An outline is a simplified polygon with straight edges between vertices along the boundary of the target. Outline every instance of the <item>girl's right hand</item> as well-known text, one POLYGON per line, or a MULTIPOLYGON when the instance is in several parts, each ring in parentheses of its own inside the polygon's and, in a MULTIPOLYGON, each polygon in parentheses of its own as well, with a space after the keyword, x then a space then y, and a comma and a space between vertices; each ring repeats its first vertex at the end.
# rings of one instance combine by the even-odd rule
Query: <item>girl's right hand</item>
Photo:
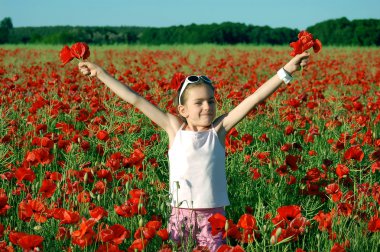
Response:
POLYGON ((95 64, 90 62, 80 62, 78 65, 78 67, 82 74, 86 76, 94 77, 94 76, 98 77, 99 75, 103 70, 102 68, 95 64))

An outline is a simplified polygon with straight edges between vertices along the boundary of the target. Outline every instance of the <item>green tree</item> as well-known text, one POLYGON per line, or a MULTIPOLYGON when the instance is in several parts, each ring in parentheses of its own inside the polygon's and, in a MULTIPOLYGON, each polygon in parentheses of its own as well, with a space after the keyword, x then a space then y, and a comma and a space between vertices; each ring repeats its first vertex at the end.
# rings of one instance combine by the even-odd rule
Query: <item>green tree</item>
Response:
POLYGON ((9 35, 13 27, 12 21, 10 17, 5 17, 0 23, 0 43, 5 43, 9 42, 9 35))

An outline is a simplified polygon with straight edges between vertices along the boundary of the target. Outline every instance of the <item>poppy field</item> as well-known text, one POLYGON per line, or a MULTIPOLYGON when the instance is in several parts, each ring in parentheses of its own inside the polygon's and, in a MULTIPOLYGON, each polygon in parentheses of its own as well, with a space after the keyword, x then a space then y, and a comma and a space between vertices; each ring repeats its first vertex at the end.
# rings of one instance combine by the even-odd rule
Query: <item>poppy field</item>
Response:
MULTIPOLYGON (((2 46, 0 52, 0 251, 176 251, 177 247, 168 239, 167 224, 170 214, 168 187, 168 140, 166 134, 136 109, 123 101, 95 78, 80 75, 76 59, 63 66, 58 56, 61 46, 2 46)), ((211 218, 212 232, 223 232, 227 243, 217 251, 288 251, 297 252, 328 251, 379 251, 380 244, 380 48, 326 47, 317 54, 312 53, 308 66, 295 74, 295 78, 290 85, 284 85, 254 110, 227 135, 226 146, 228 191, 231 205, 226 208, 226 217, 216 215, 211 218)), ((218 110, 217 115, 226 113, 259 87, 291 58, 289 47, 240 46, 109 46, 99 47, 90 45, 90 53, 87 60, 97 63, 118 79, 164 110, 176 113, 173 102, 177 88, 171 80, 175 73, 208 75, 214 82, 218 110)), ((209 251, 194 244, 182 244, 183 251, 209 251)))

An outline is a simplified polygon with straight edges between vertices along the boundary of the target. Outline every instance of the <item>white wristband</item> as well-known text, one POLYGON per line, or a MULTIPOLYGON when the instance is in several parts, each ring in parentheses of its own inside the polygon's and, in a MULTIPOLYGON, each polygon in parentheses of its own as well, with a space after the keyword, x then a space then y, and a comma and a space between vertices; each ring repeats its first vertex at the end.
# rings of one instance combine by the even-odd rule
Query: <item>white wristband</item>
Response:
POLYGON ((285 84, 288 84, 293 78, 289 73, 284 70, 284 68, 281 68, 281 69, 277 71, 277 74, 279 78, 283 81, 284 81, 285 84))

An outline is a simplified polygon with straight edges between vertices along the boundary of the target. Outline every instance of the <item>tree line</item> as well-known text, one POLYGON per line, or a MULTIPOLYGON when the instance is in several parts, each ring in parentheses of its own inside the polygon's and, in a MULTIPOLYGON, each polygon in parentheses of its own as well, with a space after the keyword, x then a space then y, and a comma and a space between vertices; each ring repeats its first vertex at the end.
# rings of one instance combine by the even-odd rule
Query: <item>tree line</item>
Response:
MULTIPOLYGON (((124 26, 116 27, 106 26, 102 27, 82 26, 57 26, 35 27, 13 27, 11 18, 7 17, 2 20, 0 24, 0 43, 21 44, 68 44, 80 41, 88 43, 101 45, 110 44, 196 44, 203 43, 226 44, 259 44, 284 45, 296 40, 299 30, 284 27, 278 28, 272 28, 268 26, 262 26, 248 25, 241 23, 225 22, 218 24, 196 24, 165 27, 160 28, 124 26)), ((345 17, 341 18, 329 20, 315 24, 306 29, 326 45, 378 46, 380 45, 380 19, 375 19, 349 20, 345 17)))

